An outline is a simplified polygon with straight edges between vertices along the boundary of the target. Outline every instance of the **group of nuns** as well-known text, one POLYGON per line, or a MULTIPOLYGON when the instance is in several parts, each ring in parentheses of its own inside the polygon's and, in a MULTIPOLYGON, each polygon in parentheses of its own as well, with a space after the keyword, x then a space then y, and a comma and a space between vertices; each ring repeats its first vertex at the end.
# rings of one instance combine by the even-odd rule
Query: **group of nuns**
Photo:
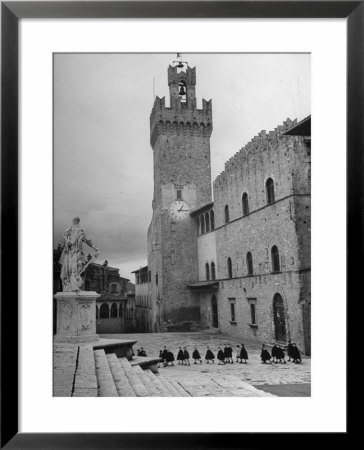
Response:
MULTIPOLYGON (((280 345, 276 343, 272 346, 271 354, 263 343, 260 357, 263 364, 272 363, 286 363, 285 355, 284 351, 280 345)), ((218 364, 233 364, 233 350, 230 344, 226 344, 224 348, 218 346, 217 356, 218 364)), ((301 362, 301 356, 296 344, 289 341, 287 348, 288 360, 297 364, 301 362)), ((164 350, 160 350, 159 357, 163 362, 163 367, 170 365, 174 366, 175 357, 171 350, 165 346, 164 350)), ((178 365, 190 365, 190 355, 186 347, 179 347, 177 357, 178 365)), ((247 364, 248 354, 244 344, 237 345, 236 358, 236 363, 247 364)), ((192 353, 193 364, 202 363, 202 358, 196 346, 192 353)), ((215 355, 208 346, 207 348, 205 358, 206 363, 215 362, 215 355)))
MULTIPOLYGON (((263 364, 267 364, 267 362, 272 363, 272 362, 276 364, 281 363, 286 364, 285 355, 284 351, 279 344, 275 343, 272 347, 270 354, 269 352, 264 344, 262 345, 261 356, 261 360, 263 364)), ((301 356, 299 350, 294 342, 289 341, 287 348, 288 361, 291 361, 297 364, 301 362, 301 356)))
MULTIPOLYGON (((218 364, 233 363, 233 348, 227 343, 224 348, 219 347, 217 354, 218 364)), ((169 364, 174 365, 175 358, 172 352, 165 345, 164 350, 160 350, 159 354, 159 358, 163 360, 163 365, 165 368, 169 364)), ((190 355, 186 347, 180 347, 177 356, 178 365, 190 365, 190 355)), ((243 343, 237 346, 236 362, 247 364, 248 354, 243 343)), ((202 364, 202 358, 196 346, 191 354, 195 364, 199 363, 202 364)), ((215 355, 209 347, 207 347, 205 358, 206 363, 215 362, 215 355)))

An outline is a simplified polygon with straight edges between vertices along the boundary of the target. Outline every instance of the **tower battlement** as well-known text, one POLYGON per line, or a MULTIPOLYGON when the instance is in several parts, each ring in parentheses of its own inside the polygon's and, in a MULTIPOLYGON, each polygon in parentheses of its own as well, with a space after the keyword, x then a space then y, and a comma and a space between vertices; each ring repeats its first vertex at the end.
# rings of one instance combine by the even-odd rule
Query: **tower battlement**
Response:
POLYGON ((202 99, 202 108, 198 109, 196 105, 196 96, 195 92, 196 78, 196 68, 187 67, 185 71, 184 70, 178 71, 178 66, 168 66, 168 82, 170 94, 170 107, 166 107, 165 98, 156 96, 150 117, 150 131, 151 137, 150 142, 153 149, 160 135, 172 134, 184 136, 193 136, 210 137, 212 130, 212 100, 202 99))

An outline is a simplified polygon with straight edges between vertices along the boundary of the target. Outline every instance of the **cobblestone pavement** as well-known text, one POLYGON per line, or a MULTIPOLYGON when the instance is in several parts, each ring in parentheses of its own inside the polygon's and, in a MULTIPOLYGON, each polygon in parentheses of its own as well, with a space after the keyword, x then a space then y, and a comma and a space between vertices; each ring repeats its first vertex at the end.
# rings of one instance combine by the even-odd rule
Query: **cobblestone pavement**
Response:
POLYGON ((208 345, 216 356, 218 347, 230 343, 234 350, 233 359, 235 364, 218 365, 216 359, 214 364, 206 364, 204 360, 202 364, 194 364, 191 357, 191 366, 184 366, 178 365, 176 360, 174 367, 169 366, 165 368, 161 367, 159 371, 162 378, 179 378, 183 380, 193 379, 202 382, 210 377, 217 377, 227 375, 236 376, 252 385, 261 385, 265 384, 274 385, 302 383, 311 383, 311 359, 304 356, 301 364, 290 363, 265 365, 260 362, 260 344, 215 332, 198 332, 194 333, 161 333, 100 335, 100 337, 108 338, 133 339, 138 341, 134 348, 135 353, 141 345, 146 351, 148 357, 158 356, 161 349, 166 346, 177 356, 178 347, 185 346, 191 355, 195 345, 203 358, 208 345), (236 357, 236 343, 244 343, 249 355, 248 364, 235 363, 236 357))

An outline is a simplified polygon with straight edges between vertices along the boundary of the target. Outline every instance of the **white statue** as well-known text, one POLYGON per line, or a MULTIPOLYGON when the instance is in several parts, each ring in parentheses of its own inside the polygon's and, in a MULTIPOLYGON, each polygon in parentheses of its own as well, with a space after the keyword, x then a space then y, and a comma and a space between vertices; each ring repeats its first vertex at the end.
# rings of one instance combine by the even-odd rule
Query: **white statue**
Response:
POLYGON ((83 250, 83 243, 85 243, 95 251, 94 258, 98 256, 99 250, 92 245, 91 240, 87 239, 83 229, 79 227, 80 219, 76 216, 72 221, 72 226, 64 232, 64 247, 59 261, 62 266, 60 278, 61 278, 63 286, 63 291, 67 292, 74 291, 79 291, 83 281, 81 275, 92 260, 91 258, 86 264, 86 259, 83 250))

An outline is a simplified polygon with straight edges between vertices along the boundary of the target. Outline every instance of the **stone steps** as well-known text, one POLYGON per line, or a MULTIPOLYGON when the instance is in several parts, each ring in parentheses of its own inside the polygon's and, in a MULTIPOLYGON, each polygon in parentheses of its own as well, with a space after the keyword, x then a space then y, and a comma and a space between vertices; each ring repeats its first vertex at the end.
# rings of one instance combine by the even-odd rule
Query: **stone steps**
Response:
POLYGON ((94 350, 94 355, 96 371, 97 382, 98 388, 98 397, 118 397, 118 392, 114 382, 113 376, 111 372, 109 364, 104 350, 100 349, 101 350, 94 350))
POLYGON ((148 391, 146 387, 143 383, 137 372, 136 372, 130 364, 130 362, 125 358, 121 358, 117 360, 119 361, 119 363, 135 393, 137 397, 144 397, 148 396, 148 391))
POLYGON ((161 396, 159 391, 156 385, 155 384, 145 371, 138 365, 136 365, 133 369, 138 375, 141 381, 144 385, 148 393, 148 396, 155 397, 159 397, 161 396))
POLYGON ((79 347, 77 367, 75 377, 74 384, 73 397, 98 397, 98 387, 96 371, 94 352, 92 346, 88 345, 81 345, 79 347))
POLYGON ((168 389, 161 383, 160 378, 161 377, 158 377, 149 370, 146 370, 145 372, 155 386, 159 393, 159 396, 162 397, 170 397, 171 395, 168 389))
POLYGON ((120 362, 116 356, 116 354, 111 353, 106 355, 107 359, 117 392, 119 397, 137 397, 136 393, 129 381, 126 375, 124 370, 121 365, 120 362))
POLYGON ((160 374, 156 374, 148 369, 144 371, 140 365, 133 366, 126 358, 119 358, 113 353, 105 354, 104 350, 95 350, 87 346, 80 346, 74 386, 74 396, 127 397, 275 397, 274 395, 258 389, 233 374, 196 374, 191 377, 165 377, 160 374))

